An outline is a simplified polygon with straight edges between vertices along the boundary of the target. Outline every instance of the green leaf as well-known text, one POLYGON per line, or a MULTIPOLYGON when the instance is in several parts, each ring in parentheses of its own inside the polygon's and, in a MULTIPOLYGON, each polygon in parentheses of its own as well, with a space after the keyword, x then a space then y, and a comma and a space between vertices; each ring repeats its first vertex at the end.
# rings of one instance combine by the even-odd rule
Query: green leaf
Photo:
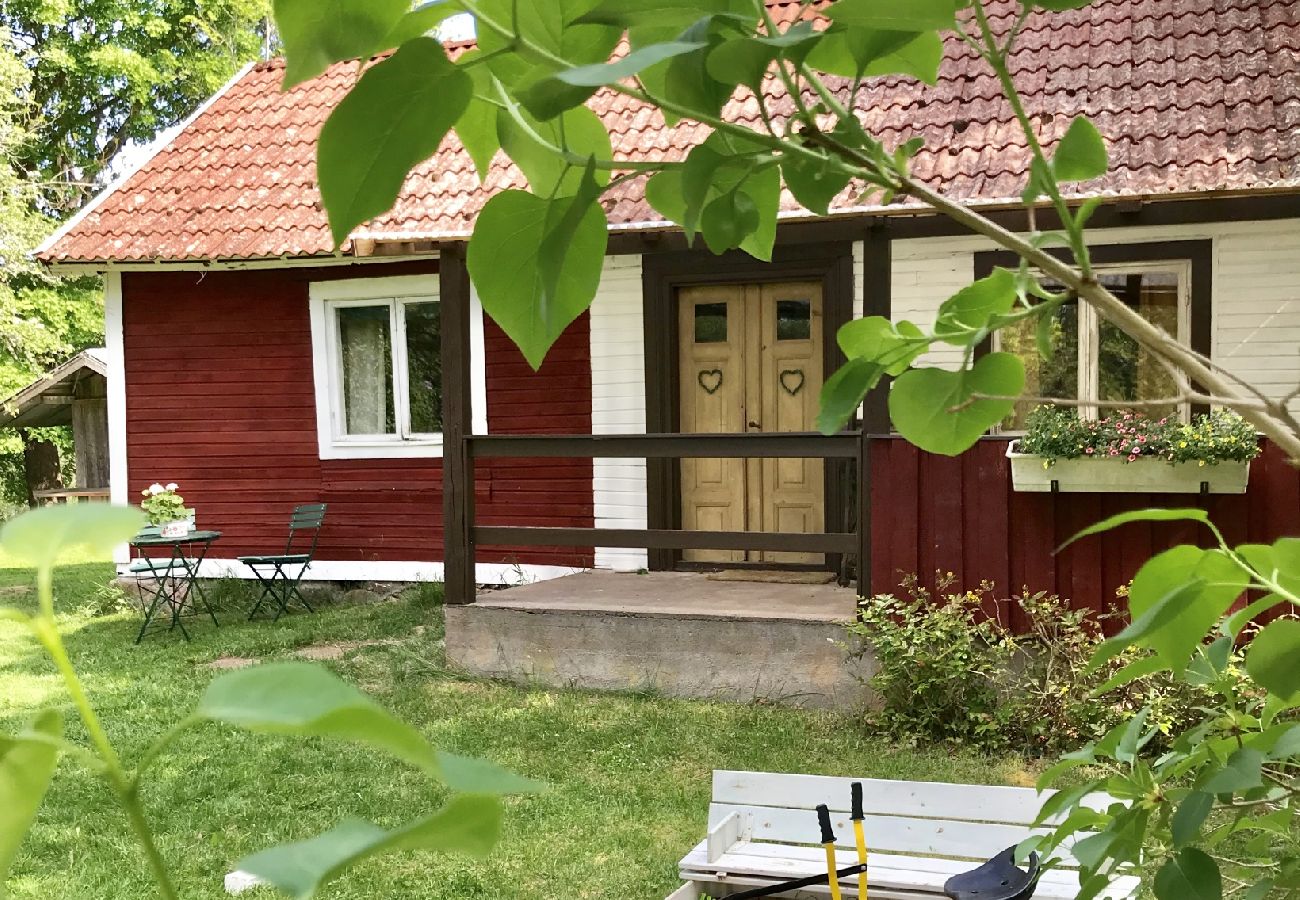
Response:
POLYGON ((1200 790, 1210 794, 1230 794, 1244 792, 1262 785, 1261 767, 1265 760, 1265 755, 1260 750, 1244 747, 1236 750, 1230 755, 1224 766, 1198 785, 1200 790))
POLYGON ((413 9, 402 17, 383 41, 384 48, 395 48, 409 40, 424 36, 436 37, 432 33, 442 21, 461 11, 458 5, 448 0, 432 0, 413 9))
POLYGON ((1129 593, 1130 614, 1137 618, 1166 597, 1170 591, 1190 582, 1199 585, 1196 590, 1181 594, 1176 616, 1141 639, 1140 643, 1151 647, 1176 672, 1182 672, 1195 648, 1201 644, 1212 627, 1246 587, 1246 575, 1223 551, 1202 549, 1185 545, 1162 552, 1143 565, 1135 575, 1129 593))
POLYGON ((195 712, 197 718, 220 722, 251 731, 299 736, 331 737, 367 744, 415 766, 434 777, 441 777, 440 765, 433 749, 420 733, 395 717, 353 686, 322 667, 300 662, 264 664, 223 674, 209 684, 195 712))
POLYGON ((1106 858, 1112 847, 1121 836, 1113 831, 1102 831, 1079 840, 1071 848, 1071 853, 1085 869, 1094 869, 1106 858))
POLYGON ((493 159, 500 146, 497 128, 497 108, 482 98, 491 94, 491 77, 488 69, 483 65, 467 66, 463 64, 481 52, 475 49, 462 54, 458 65, 472 77, 473 91, 465 109, 455 124, 456 135, 472 160, 481 183, 486 179, 493 159))
POLYGON ((1016 280, 1014 271, 998 267, 988 276, 978 280, 959 291, 940 306, 935 327, 935 333, 950 343, 961 345, 969 344, 973 334, 985 328, 993 317, 1009 312, 1016 301, 1016 280))
POLYGON ((848 174, 829 162, 816 160, 794 155, 786 155, 781 162, 781 173, 790 192, 803 207, 816 215, 823 216, 828 215, 830 202, 847 186, 850 180, 848 174))
POLYGON ((970 369, 954 372, 936 368, 911 369, 898 377, 894 383, 889 398, 889 409, 892 421, 904 438, 923 450, 946 455, 957 455, 972 446, 979 437, 1009 414, 1014 407, 1015 399, 1023 390, 1025 375, 1022 360, 1010 353, 996 352, 980 357, 970 369), (1008 399, 973 399, 975 394, 1008 399))
POLYGON ((1204 852, 1194 847, 1184 847, 1168 860, 1156 874, 1153 885, 1157 900, 1222 900, 1222 885, 1221 876, 1216 862, 1204 852))
POLYGON ((869 316, 850 321, 841 327, 837 334, 837 342, 847 358, 862 357, 881 364, 886 374, 897 376, 906 371, 913 361, 924 352, 928 344, 922 331, 910 321, 902 320, 896 324, 883 316, 869 316))
MULTIPOLYGON (((862 75, 867 77, 897 74, 912 76, 930 85, 937 83, 943 56, 943 42, 938 32, 928 31, 917 35, 894 50, 878 54, 863 67, 862 75)), ((892 32, 899 35, 903 32, 892 32)))
POLYGON ((1124 763, 1132 763, 1136 758, 1137 752, 1150 739, 1150 734, 1144 731, 1149 714, 1149 708, 1143 708, 1127 722, 1119 733, 1119 739, 1115 747, 1114 754, 1116 759, 1124 763))
POLYGON ((274 0, 273 6, 277 29, 285 49, 286 65, 282 88, 286 90, 323 72, 334 62, 367 57, 393 46, 388 42, 410 9, 409 0, 280 0, 274 0))
MULTIPOLYGON (((705 42, 707 47, 673 57, 662 65, 662 82, 654 86, 647 82, 652 95, 681 105, 706 117, 717 117, 733 91, 733 85, 717 81, 708 71, 708 58, 711 51, 724 41, 723 37, 713 31, 713 17, 705 17, 683 33, 680 39, 686 42, 705 42)), ((648 73, 661 67, 649 67, 648 73)))
POLYGON ((1153 509, 1135 510, 1117 514, 1084 529, 1077 533, 1058 548, 1057 552, 1085 537, 1111 530, 1121 525, 1139 521, 1154 522, 1181 521, 1196 521, 1208 526, 1210 522, 1208 514, 1205 510, 1192 508, 1166 509, 1151 508, 1153 509))
POLYGON ((737 188, 711 201, 703 210, 700 221, 701 232, 707 245, 712 252, 719 255, 739 245, 744 238, 757 229, 759 222, 759 213, 754 201, 745 193, 737 188))
POLYGON ((1199 791, 1192 791, 1181 801, 1171 820, 1171 836, 1175 847, 1181 847, 1196 839, 1201 827, 1214 805, 1214 796, 1210 793, 1199 791))
MULTIPOLYGON (((475 5, 480 13, 495 22, 512 29, 542 50, 575 66, 602 63, 608 60, 622 33, 622 28, 586 20, 585 15, 598 5, 590 0, 477 0, 475 5)), ((504 83, 513 86, 559 69, 538 70, 532 56, 516 54, 508 39, 492 28, 481 25, 475 29, 478 46, 486 53, 496 53, 491 64, 494 72, 504 83)))
POLYGON ((320 888, 359 862, 384 853, 416 849, 461 852, 485 858, 497 844, 501 828, 501 805, 495 798, 478 795, 465 795, 453 798, 438 812, 391 831, 358 819, 347 819, 327 832, 307 840, 281 845, 256 853, 239 861, 238 868, 264 879, 298 900, 314 897, 320 888))
MULTIPOLYGON (((1089 663, 1089 669, 1094 670, 1102 664, 1117 655, 1130 645, 1147 640, 1149 636, 1166 627, 1175 620, 1188 602, 1198 597, 1204 585, 1199 579, 1176 585, 1138 616, 1134 615, 1130 624, 1117 635, 1102 642, 1098 647, 1089 663)), ((1180 663, 1172 662, 1163 655, 1157 654, 1166 668, 1177 668, 1180 663)))
POLYGON ((599 283, 607 241, 606 219, 603 210, 588 193, 548 200, 523 191, 507 190, 493 196, 480 213, 468 249, 467 264, 485 310, 512 339, 535 370, 541 366, 547 352, 569 323, 591 305, 599 283), (567 240, 556 240, 562 226, 567 232, 567 240))
POLYGON ((1272 891, 1275 884, 1275 879, 1271 878, 1265 878, 1253 885, 1250 890, 1243 894, 1241 900, 1265 900, 1272 891))
POLYGON ((1253 638, 1246 657, 1247 672, 1253 680, 1274 695, 1289 703, 1300 701, 1300 619, 1278 619, 1268 625, 1253 638))
POLYGON ((860 357, 851 359, 831 376, 823 385, 820 395, 816 427, 825 434, 833 434, 841 430, 858 409, 866 393, 878 383, 884 372, 883 367, 873 361, 860 357))
POLYGON ((882 30, 916 32, 954 27, 960 0, 840 0, 824 11, 834 21, 882 30))
POLYGON ((1165 662, 1158 656, 1153 655, 1143 657, 1128 664, 1092 692, 1092 697, 1100 696, 1134 681, 1152 674, 1165 668, 1165 662))
POLYGON ((533 793, 546 789, 544 784, 509 771, 488 760, 440 751, 436 754, 441 772, 441 782, 457 792, 491 795, 533 793))
POLYGON ((1056 149, 1053 158, 1053 169, 1058 180, 1065 182, 1087 181, 1105 174, 1108 168, 1108 161, 1105 143, 1099 131, 1085 116, 1078 116, 1072 122, 1056 149))
POLYGON ((637 74, 645 68, 676 56, 702 49, 708 46, 707 41, 672 41, 653 44, 631 52, 622 58, 610 63, 603 63, 573 68, 556 73, 553 78, 574 86, 598 87, 614 83, 637 74))
POLYGON ((51 567, 66 553, 77 549, 95 559, 109 559, 115 547, 131 539, 145 525, 145 515, 137 508, 97 503, 53 505, 26 512, 8 521, 0 531, 0 547, 14 564, 40 569, 51 567))
POLYGON ((868 67, 877 60, 899 51, 926 33, 880 30, 836 23, 823 32, 821 40, 811 50, 805 59, 809 66, 823 72, 856 79, 863 77, 868 67))
POLYGON ((434 153, 448 131, 466 109, 472 89, 471 77, 451 63, 439 41, 420 37, 404 44, 393 56, 369 68, 329 116, 321 130, 318 144, 317 165, 321 196, 329 216, 332 235, 336 245, 341 244, 356 226, 391 208, 411 168, 434 153))
MULTIPOLYGON (((57 766, 58 751, 55 745, 20 735, 11 736, 0 735, 0 892, 19 847, 35 817, 57 766)), ((25 733, 57 739, 63 735, 63 721, 60 713, 54 710, 45 710, 37 715, 25 733)))
MULTIPOLYGON (((543 196, 576 194, 583 177, 583 168, 572 164, 555 152, 555 147, 565 148, 585 159, 609 160, 612 156, 609 134, 604 125, 592 110, 584 106, 577 106, 548 121, 539 121, 521 109, 515 109, 518 119, 505 109, 498 112, 497 128, 502 148, 523 172, 534 194, 543 196)), ((600 184, 608 183, 609 172, 602 170, 595 176, 600 184)))

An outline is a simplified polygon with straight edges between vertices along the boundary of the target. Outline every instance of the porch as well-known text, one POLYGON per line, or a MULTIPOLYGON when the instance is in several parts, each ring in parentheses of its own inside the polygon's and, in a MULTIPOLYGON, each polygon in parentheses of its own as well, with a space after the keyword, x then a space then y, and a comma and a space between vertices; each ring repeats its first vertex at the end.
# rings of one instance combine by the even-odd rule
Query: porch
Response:
POLYGON ((855 671, 846 665, 841 624, 854 616, 856 593, 832 582, 810 583, 812 573, 790 573, 781 581, 732 581, 730 577, 769 578, 774 576, 750 573, 656 572, 640 574, 593 571, 480 594, 474 604, 446 606, 446 652, 450 665, 475 674, 555 687, 574 686, 607 690, 646 690, 669 695, 745 702, 760 701, 807 707, 847 707, 865 702, 865 665, 855 671))

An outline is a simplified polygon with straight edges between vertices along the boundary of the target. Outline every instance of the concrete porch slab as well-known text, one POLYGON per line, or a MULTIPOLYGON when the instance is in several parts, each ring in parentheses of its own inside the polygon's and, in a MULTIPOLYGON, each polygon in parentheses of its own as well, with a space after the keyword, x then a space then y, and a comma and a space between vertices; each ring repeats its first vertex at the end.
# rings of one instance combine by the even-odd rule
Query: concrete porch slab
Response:
POLYGON ((653 573, 646 575, 589 572, 482 594, 474 605, 446 607, 446 646, 449 663, 472 674, 550 686, 613 690, 648 690, 668 695, 746 702, 757 700, 807 707, 859 707, 870 699, 861 679, 870 675, 870 660, 847 663, 842 645, 847 637, 840 625, 853 617, 855 598, 853 590, 827 585, 713 581, 698 573, 653 573))
POLYGON ((708 618, 751 620, 781 620, 840 623, 853 619, 856 600, 855 591, 832 584, 788 584, 764 582, 718 581, 696 572, 658 572, 643 574, 592 571, 479 594, 475 605, 495 609, 585 611, 644 616, 696 616, 708 618))

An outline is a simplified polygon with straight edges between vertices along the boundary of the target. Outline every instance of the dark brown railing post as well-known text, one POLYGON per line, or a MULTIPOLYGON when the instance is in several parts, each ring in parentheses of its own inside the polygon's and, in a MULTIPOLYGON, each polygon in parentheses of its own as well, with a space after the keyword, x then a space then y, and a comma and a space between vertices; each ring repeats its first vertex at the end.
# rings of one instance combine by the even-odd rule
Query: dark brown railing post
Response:
POLYGON ((444 580, 445 602, 451 604, 472 603, 476 593, 474 536, 474 467, 470 442, 466 439, 472 430, 470 314, 470 285, 462 243, 443 244, 439 266, 440 285, 441 365, 443 392, 443 470, 444 580))

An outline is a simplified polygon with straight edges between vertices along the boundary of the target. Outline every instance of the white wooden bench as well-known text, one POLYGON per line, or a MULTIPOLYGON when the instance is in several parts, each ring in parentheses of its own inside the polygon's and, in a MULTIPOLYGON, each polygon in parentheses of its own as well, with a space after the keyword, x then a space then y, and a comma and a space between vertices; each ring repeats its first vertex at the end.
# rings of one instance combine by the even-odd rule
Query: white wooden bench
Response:
MULTIPOLYGON (((830 808, 840 868, 858 863, 850 814, 850 783, 863 782, 866 839, 869 850, 868 893, 871 900, 928 900, 942 896, 943 883, 951 876, 971 869, 1007 848, 1047 829, 1030 827, 1048 794, 1025 788, 728 771, 714 771, 707 837, 680 861, 680 875, 685 883, 668 900, 721 897, 747 889, 826 872, 826 854, 820 844, 815 808, 822 803, 830 808)), ((1078 891, 1077 862, 1063 854, 1057 867, 1042 874, 1034 900, 1074 900, 1078 891)), ((1118 900, 1135 897, 1139 882, 1135 876, 1119 877, 1100 897, 1118 900)), ((830 893, 824 884, 780 897, 825 898, 830 893)), ((851 876, 840 883, 844 897, 857 897, 857 878, 851 876)), ((1114 800, 1104 795, 1089 795, 1086 804, 1102 810, 1114 800)))

